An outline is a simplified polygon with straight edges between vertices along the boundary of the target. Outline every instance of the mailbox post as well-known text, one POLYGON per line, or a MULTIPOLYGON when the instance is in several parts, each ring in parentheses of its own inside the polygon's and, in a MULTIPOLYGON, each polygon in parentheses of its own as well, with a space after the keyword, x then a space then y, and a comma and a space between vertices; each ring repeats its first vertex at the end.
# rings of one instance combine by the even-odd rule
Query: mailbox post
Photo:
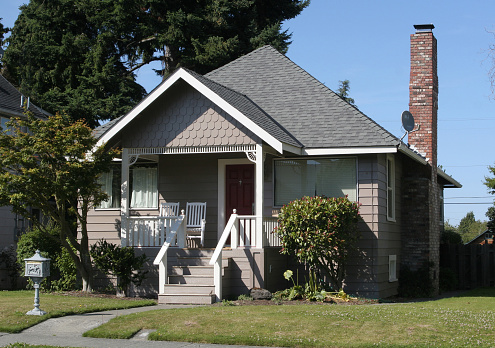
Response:
POLYGON ((25 276, 31 278, 34 284, 35 292, 34 309, 26 313, 28 315, 44 315, 47 313, 39 308, 39 290, 40 284, 44 278, 50 275, 50 260, 52 259, 42 257, 39 250, 36 250, 35 254, 30 258, 24 259, 25 263, 25 276))

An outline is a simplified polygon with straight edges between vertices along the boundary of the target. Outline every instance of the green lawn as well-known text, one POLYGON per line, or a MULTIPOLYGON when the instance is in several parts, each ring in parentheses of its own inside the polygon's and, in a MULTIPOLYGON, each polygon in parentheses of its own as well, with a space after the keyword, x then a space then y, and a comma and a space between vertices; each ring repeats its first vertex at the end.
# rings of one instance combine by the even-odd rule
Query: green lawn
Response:
POLYGON ((106 310, 155 305, 156 301, 152 300, 118 299, 102 298, 96 297, 74 296, 52 293, 47 294, 43 293, 40 294, 40 308, 48 313, 43 316, 29 316, 25 313, 34 308, 34 290, 31 291, 0 291, 0 332, 16 333, 47 319, 53 317, 58 317, 67 315, 101 311, 106 310))
POLYGON ((302 304, 298 305, 244 306, 213 306, 160 310, 118 317, 103 325, 86 333, 88 337, 129 338, 141 329, 156 329, 149 335, 150 339, 207 343, 299 347, 364 347, 377 345, 382 346, 443 346, 447 347, 458 346, 495 346, 495 288, 476 290, 458 297, 422 302, 410 303, 361 305, 302 304))

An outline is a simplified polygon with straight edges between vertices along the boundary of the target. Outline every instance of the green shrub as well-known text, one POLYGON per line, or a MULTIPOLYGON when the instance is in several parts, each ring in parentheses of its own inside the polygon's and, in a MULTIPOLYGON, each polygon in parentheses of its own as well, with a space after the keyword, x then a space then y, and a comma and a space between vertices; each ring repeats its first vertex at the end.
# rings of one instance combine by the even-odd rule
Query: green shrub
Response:
MULTIPOLYGON (((60 255, 58 255, 55 261, 60 273, 60 278, 56 280, 52 281, 52 289, 59 291, 72 290, 77 288, 77 269, 74 262, 69 253, 65 248, 62 248, 60 255)), ((73 248, 74 252, 77 251, 73 248)))
POLYGON ((90 252, 95 267, 105 273, 108 273, 117 277, 117 287, 121 294, 126 296, 128 292, 128 286, 132 283, 138 286, 142 283, 148 271, 142 271, 142 268, 147 259, 146 254, 136 257, 134 253, 134 249, 130 247, 122 247, 108 242, 102 239, 92 246, 90 252))
POLYGON ((401 265, 401 269, 399 277, 399 281, 398 292, 399 296, 406 297, 416 298, 425 297, 429 297, 433 296, 434 292, 434 288, 430 273, 434 263, 428 262, 422 265, 418 270, 413 271, 406 265, 401 265))
POLYGON ((439 285, 440 291, 444 291, 443 292, 456 290, 458 286, 458 281, 456 273, 450 268, 446 267, 440 267, 439 285))
MULTIPOLYGON (((43 289, 60 291, 69 290, 74 290, 75 286, 75 282, 77 274, 74 262, 70 257, 68 253, 62 246, 59 239, 59 230, 57 226, 50 224, 44 228, 45 232, 35 226, 20 237, 17 246, 17 262, 21 269, 24 270, 25 258, 29 258, 34 255, 36 250, 40 250, 42 256, 51 259, 50 264, 50 276, 45 279, 41 285, 43 289)), ((28 287, 32 287, 31 282, 29 282, 28 287)), ((22 276, 25 273, 21 271, 22 276)))
POLYGON ((334 289, 341 290, 345 272, 345 264, 348 256, 358 238, 357 222, 359 215, 359 204, 351 201, 346 197, 337 198, 317 197, 305 197, 291 202, 281 208, 279 215, 279 226, 275 231, 280 238, 282 247, 282 253, 295 255, 298 261, 303 264, 307 263, 313 272, 323 271, 329 278, 334 289))
POLYGON ((11 289, 15 290, 17 287, 17 281, 19 277, 22 270, 21 266, 17 263, 16 248, 12 245, 4 248, 0 253, 0 265, 4 264, 6 269, 8 270, 8 277, 9 275, 11 289))

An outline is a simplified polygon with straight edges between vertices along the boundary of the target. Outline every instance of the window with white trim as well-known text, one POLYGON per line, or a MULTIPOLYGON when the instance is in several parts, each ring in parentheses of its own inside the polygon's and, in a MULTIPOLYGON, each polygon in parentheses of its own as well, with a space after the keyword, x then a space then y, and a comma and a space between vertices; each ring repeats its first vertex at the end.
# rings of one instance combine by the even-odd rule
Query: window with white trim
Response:
POLYGON ((398 280, 397 277, 397 256, 395 255, 389 255, 389 282, 394 282, 398 280))
POLYGON ((388 154, 387 159, 387 219, 390 221, 395 221, 395 167, 394 158, 388 154))
MULTIPOLYGON (((141 209, 139 208, 153 209, 158 207, 158 190, 157 182, 158 172, 156 164, 148 165, 136 164, 131 167, 129 172, 130 190, 130 208, 141 209)), ((103 191, 110 197, 100 204, 98 208, 103 209, 115 209, 121 207, 121 169, 120 168, 114 168, 100 176, 99 182, 102 186, 103 191)))
POLYGON ((132 168, 131 173, 131 197, 130 208, 158 208, 157 176, 157 166, 151 166, 141 167, 137 166, 132 168))
POLYGON ((305 196, 313 196, 342 197, 347 195, 351 201, 357 201, 357 166, 355 158, 317 158, 313 159, 278 159, 274 160, 274 206, 282 206, 293 200, 301 198, 305 196))

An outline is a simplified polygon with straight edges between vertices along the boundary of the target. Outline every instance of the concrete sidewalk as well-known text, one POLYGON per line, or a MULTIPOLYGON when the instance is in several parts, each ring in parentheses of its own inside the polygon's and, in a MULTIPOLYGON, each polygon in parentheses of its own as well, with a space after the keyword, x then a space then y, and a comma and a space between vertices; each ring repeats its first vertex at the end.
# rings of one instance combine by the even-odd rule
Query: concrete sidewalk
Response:
MULTIPOLYGON (((233 346, 229 345, 222 345, 160 341, 147 341, 147 332, 141 332, 131 339, 127 340, 119 339, 103 339, 82 337, 83 333, 104 323, 117 316, 146 311, 184 307, 180 305, 158 305, 156 306, 142 307, 120 310, 115 310, 68 316, 57 318, 52 318, 25 330, 18 334, 0 333, 0 347, 4 347, 9 344, 18 342, 36 345, 48 345, 64 347, 89 347, 102 348, 107 347, 111 348, 144 347, 163 347, 168 348, 191 347, 232 348, 233 346)), ((235 346, 236 347, 247 347, 245 346, 235 346)))

